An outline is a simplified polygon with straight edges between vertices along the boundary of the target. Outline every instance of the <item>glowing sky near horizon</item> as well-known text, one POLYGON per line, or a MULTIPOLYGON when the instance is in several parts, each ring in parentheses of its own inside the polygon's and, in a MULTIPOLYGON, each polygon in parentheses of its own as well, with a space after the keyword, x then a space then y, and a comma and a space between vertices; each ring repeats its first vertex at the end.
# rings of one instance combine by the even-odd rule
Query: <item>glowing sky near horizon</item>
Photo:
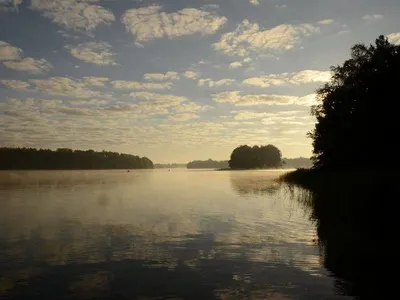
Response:
POLYGON ((358 42, 371 43, 381 34, 387 35, 392 42, 400 44, 400 2, 396 0, 375 1, 371 0, 306 0, 302 1, 286 0, 177 0, 171 1, 136 0, 0 0, 0 145, 48 148, 54 149, 64 147, 79 149, 109 150, 147 156, 155 162, 185 162, 196 159, 228 159, 232 149, 241 144, 273 144, 280 148, 284 157, 311 156, 312 146, 305 134, 313 128, 314 120, 309 114, 310 106, 315 103, 314 91, 330 79, 329 67, 343 62, 349 55, 350 47, 358 42))

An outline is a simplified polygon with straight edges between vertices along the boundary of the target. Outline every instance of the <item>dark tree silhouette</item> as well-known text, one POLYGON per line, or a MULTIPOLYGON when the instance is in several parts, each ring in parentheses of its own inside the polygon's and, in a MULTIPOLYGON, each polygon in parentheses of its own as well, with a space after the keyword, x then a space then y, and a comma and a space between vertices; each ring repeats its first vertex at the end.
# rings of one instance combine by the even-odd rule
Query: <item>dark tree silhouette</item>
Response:
POLYGON ((397 119, 398 111, 393 106, 398 100, 398 87, 400 80, 400 47, 389 43, 385 36, 380 36, 373 45, 367 46, 360 44, 355 45, 351 50, 351 58, 341 66, 332 67, 333 76, 331 81, 317 91, 318 98, 320 103, 312 108, 312 114, 316 117, 317 121, 315 128, 309 135, 313 139, 314 155, 314 168, 329 170, 362 169, 378 169, 389 167, 383 158, 393 152, 397 147, 397 139, 399 128, 399 123, 397 119))
POLYGON ((187 166, 188 169, 202 169, 206 168, 217 169, 228 168, 229 166, 228 161, 217 161, 210 159, 209 159, 205 161, 196 160, 188 163, 187 166))
POLYGON ((251 147, 247 145, 243 145, 238 147, 233 150, 229 164, 230 168, 235 169, 244 169, 267 168, 271 168, 280 167, 282 163, 282 158, 281 151, 276 147, 272 145, 262 146, 255 146, 251 147))
POLYGON ((19 148, 0 148, 0 169, 49 169, 153 169, 153 162, 146 157, 142 157, 126 154, 122 154, 114 152, 105 152, 107 151, 97 152, 90 150, 84 151, 61 148, 54 151, 47 149, 19 148))

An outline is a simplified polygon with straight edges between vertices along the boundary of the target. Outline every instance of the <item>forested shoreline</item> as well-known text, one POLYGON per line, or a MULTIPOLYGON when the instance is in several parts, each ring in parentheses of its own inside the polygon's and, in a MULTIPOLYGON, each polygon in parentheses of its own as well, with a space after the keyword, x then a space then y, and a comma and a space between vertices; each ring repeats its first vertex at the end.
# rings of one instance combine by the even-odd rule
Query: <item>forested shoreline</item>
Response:
POLYGON ((106 151, 98 152, 91 150, 74 150, 65 148, 61 148, 56 150, 28 148, 10 148, 2 147, 0 150, 0 170, 68 170, 91 169, 154 169, 153 162, 146 157, 141 157, 134 155, 106 151))
POLYGON ((218 169, 227 168, 230 166, 229 165, 228 161, 218 161, 210 159, 204 161, 198 160, 192 161, 187 164, 187 169, 218 169))

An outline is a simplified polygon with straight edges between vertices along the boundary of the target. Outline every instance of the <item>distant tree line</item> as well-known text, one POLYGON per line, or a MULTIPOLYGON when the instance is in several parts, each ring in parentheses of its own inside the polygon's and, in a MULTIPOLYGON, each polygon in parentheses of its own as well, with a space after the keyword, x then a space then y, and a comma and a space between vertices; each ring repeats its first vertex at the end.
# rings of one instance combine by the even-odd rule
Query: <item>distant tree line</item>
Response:
POLYGON ((215 169, 221 169, 230 167, 228 161, 217 161, 210 159, 204 161, 198 160, 196 160, 188 163, 187 166, 188 169, 202 169, 206 168, 215 169))
POLYGON ((172 163, 168 164, 164 164, 156 163, 155 165, 154 163, 154 168, 169 168, 167 169, 174 168, 185 168, 186 166, 186 164, 172 163))
POLYGON ((54 151, 47 149, 21 148, 0 148, 0 169, 4 170, 15 169, 24 169, 28 170, 37 169, 120 169, 154 169, 153 162, 146 157, 141 157, 133 155, 105 151, 99 152, 91 150, 84 151, 80 150, 74 150, 63 148, 54 151))
POLYGON ((276 168, 282 166, 282 157, 281 152, 278 148, 273 145, 259 146, 255 146, 251 147, 247 145, 243 145, 234 149, 231 155, 229 162, 229 167, 232 169, 253 169, 276 168))

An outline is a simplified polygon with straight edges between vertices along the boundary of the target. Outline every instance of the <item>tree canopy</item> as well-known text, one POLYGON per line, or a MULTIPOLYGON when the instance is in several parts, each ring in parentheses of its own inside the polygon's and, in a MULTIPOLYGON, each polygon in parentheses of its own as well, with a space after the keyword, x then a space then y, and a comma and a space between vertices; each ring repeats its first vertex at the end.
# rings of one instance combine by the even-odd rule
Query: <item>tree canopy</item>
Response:
POLYGON ((384 157, 392 153, 397 147, 397 139, 399 128, 399 123, 397 119, 398 112, 395 104, 398 100, 398 86, 400 82, 400 47, 389 43, 385 36, 381 36, 375 41, 375 45, 366 46, 362 44, 357 44, 351 48, 351 58, 347 60, 340 66, 331 67, 333 75, 331 81, 317 91, 319 104, 312 108, 312 114, 316 117, 317 121, 315 128, 309 135, 313 139, 314 167, 318 169, 335 170, 373 168, 378 169, 389 166, 384 161, 384 157))
POLYGON ((281 152, 278 148, 273 145, 259 146, 255 146, 251 147, 247 145, 243 145, 234 149, 231 155, 229 163, 230 168, 235 169, 245 169, 268 168, 273 168, 280 167, 282 163, 282 157, 281 152))
POLYGON ((204 161, 196 160, 188 163, 187 166, 188 169, 205 169, 203 168, 217 169, 228 168, 229 166, 228 161, 217 161, 210 159, 204 161))
POLYGON ((90 150, 85 151, 79 150, 73 150, 64 148, 54 151, 47 149, 21 148, 0 148, 0 169, 25 169, 29 170, 36 169, 153 169, 153 162, 146 157, 141 157, 133 155, 105 151, 97 152, 90 150))

